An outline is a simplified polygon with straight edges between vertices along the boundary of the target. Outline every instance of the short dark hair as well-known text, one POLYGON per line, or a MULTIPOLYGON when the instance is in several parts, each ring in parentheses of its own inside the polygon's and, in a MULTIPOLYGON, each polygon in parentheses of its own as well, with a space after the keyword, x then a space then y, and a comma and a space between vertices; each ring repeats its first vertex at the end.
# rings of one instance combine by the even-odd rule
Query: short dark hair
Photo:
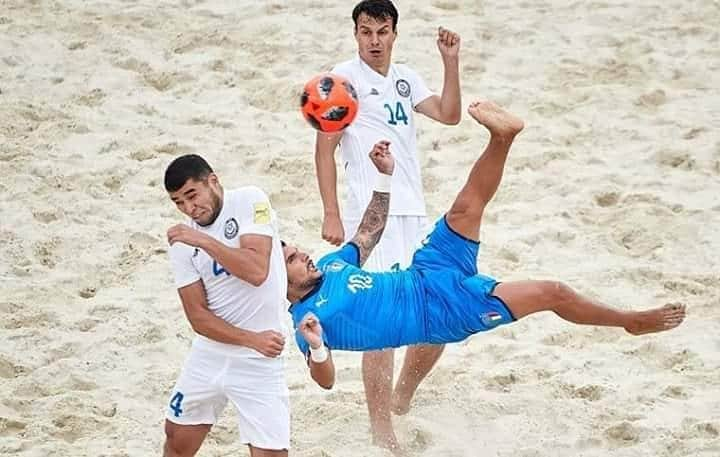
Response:
POLYGON ((213 171, 207 161, 198 155, 194 154, 188 154, 176 158, 169 164, 165 172, 164 183, 166 191, 170 192, 174 192, 182 188, 189 179, 200 181, 206 179, 213 171))
POLYGON ((359 16, 363 13, 370 17, 380 21, 383 21, 389 18, 392 18, 392 28, 395 32, 399 16, 398 12, 391 0, 363 0, 354 7, 352 14, 353 21, 355 25, 355 30, 357 30, 359 16))

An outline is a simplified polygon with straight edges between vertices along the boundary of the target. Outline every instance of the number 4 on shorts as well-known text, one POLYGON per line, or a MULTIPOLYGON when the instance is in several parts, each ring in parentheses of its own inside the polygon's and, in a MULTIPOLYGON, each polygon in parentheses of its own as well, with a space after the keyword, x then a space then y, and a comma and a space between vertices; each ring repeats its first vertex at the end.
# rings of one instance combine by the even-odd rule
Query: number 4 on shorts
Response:
POLYGON ((180 417, 182 413, 181 404, 184 398, 184 396, 181 392, 177 392, 172 398, 169 405, 171 410, 173 410, 175 417, 180 417))

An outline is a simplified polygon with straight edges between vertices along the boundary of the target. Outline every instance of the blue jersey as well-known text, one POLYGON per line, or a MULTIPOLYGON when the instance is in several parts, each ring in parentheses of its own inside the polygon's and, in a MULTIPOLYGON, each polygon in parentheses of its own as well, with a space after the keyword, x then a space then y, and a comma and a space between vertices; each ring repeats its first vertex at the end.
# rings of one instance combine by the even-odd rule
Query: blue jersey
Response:
MULTIPOLYGON (((358 351, 374 350, 422 343, 439 344, 461 341, 475 333, 488 330, 513 321, 514 317, 505 304, 493 294, 497 280, 478 273, 476 260, 480 243, 465 238, 455 232, 442 217, 421 248, 415 252, 411 266, 405 270, 375 273, 362 270, 359 266, 359 252, 357 246, 349 242, 339 250, 323 257, 316 265, 324 274, 319 285, 305 297, 290 308, 295 328, 309 311, 317 316, 322 326, 325 344, 332 349, 358 351)), ((309 346, 297 329, 296 340, 301 351, 307 355, 309 346)))
MULTIPOLYGON (((323 274, 322 281, 314 291, 290 308, 296 326, 308 312, 314 313, 320 320, 326 345, 332 349, 360 351, 373 350, 419 343, 426 338, 423 308, 424 293, 417 270, 373 273, 362 270, 359 266, 359 253, 356 245, 348 242, 342 249, 324 256, 316 265, 323 274)), ((307 355, 308 345, 300 333, 296 332, 297 343, 303 353, 307 355)))

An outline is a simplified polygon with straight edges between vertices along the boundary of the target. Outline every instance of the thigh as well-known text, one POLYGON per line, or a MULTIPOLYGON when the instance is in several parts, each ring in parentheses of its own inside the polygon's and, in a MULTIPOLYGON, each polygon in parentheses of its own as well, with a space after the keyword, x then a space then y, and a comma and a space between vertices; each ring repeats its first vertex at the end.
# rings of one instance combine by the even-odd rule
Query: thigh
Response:
POLYGON ((225 407, 227 400, 218 383, 218 379, 226 368, 226 357, 192 348, 168 400, 166 412, 166 420, 179 425, 197 425, 214 424, 225 407))
POLYGON ((288 457, 288 449, 280 450, 271 450, 258 448, 251 445, 249 445, 250 453, 251 457, 288 457))
POLYGON ((551 281, 523 280, 525 281, 517 281, 501 283, 496 286, 493 294, 502 300, 510 310, 515 318, 519 319, 530 314, 541 311, 547 310, 557 295, 552 293, 556 283, 551 281))
MULTIPOLYGON (((236 408, 241 441, 260 451, 281 451, 289 449, 290 439, 290 415, 289 394, 285 380, 283 359, 249 358, 237 360, 229 371, 225 384, 226 395, 236 408)), ((281 454, 266 454, 270 455, 283 455, 281 454)))
POLYGON ((415 252, 412 262, 413 266, 421 270, 454 270, 459 272, 464 276, 472 276, 478 273, 477 266, 477 258, 479 251, 479 243, 463 237, 452 230, 446 222, 445 217, 441 217, 436 223, 434 228, 422 242, 422 246, 415 252))

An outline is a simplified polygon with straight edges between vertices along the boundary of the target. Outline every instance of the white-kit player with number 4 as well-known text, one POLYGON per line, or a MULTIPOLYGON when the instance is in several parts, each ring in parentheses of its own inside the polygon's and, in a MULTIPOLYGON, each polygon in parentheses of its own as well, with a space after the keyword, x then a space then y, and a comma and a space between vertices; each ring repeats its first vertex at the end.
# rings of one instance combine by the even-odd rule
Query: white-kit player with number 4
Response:
MULTIPOLYGON (((460 36, 442 27, 438 29, 437 44, 444 67, 444 82, 441 96, 432 93, 417 73, 407 66, 391 63, 392 48, 397 34, 398 11, 390 0, 364 0, 353 9, 354 33, 358 46, 358 57, 333 67, 332 72, 349 80, 356 90, 359 101, 359 111, 354 121, 339 136, 318 132, 316 140, 316 162, 318 181, 324 208, 322 238, 334 245, 339 245, 356 232, 364 211, 371 198, 377 172, 366 154, 381 140, 390 142, 396 164, 392 180, 393 196, 384 235, 365 265, 369 271, 384 271, 407 267, 426 226, 426 212, 417 150, 414 111, 444 124, 453 125, 461 120, 461 105, 458 56, 460 36), (347 186, 342 218, 337 199, 335 150, 339 144, 347 186)), ((398 448, 389 413, 403 414, 407 412, 417 386, 430 370, 442 352, 444 346, 416 346, 408 348, 401 373, 393 392, 393 350, 364 353, 363 358, 363 377, 373 437, 376 444, 393 449, 398 448)))
POLYGON ((170 197, 180 211, 191 218, 189 223, 172 226, 167 233, 176 285, 187 317, 197 335, 169 400, 166 417, 164 456, 194 456, 229 400, 236 409, 241 440, 249 446, 251 457, 286 457, 289 446, 289 405, 282 353, 285 339, 284 317, 287 276, 274 213, 264 192, 252 186, 224 191, 212 169, 202 157, 192 154, 178 157, 168 167, 165 174, 165 187, 170 197))

